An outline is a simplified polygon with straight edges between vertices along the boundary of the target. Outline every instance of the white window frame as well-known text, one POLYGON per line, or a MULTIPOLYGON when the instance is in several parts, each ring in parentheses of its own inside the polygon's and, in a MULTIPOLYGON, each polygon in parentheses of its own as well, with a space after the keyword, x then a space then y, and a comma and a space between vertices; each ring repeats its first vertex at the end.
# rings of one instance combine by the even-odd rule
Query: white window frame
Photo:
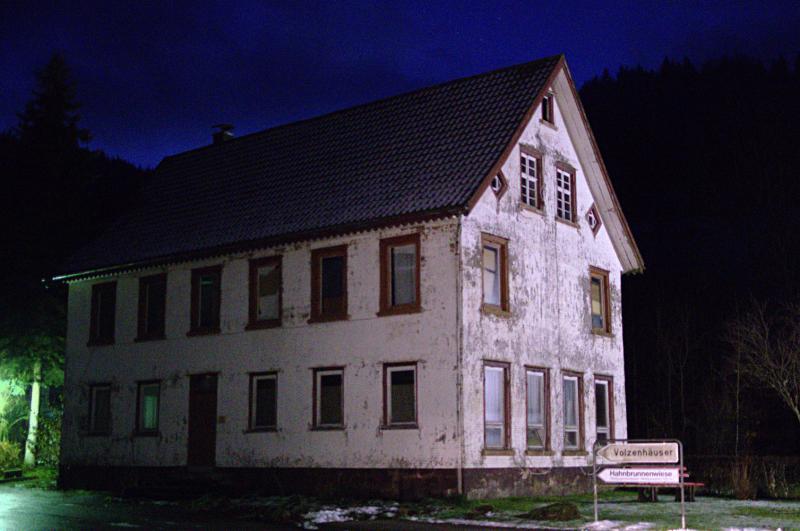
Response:
POLYGON ((160 382, 139 382, 137 385, 137 407, 136 430, 137 434, 151 434, 158 433, 160 425, 161 386, 160 382), (146 428, 143 426, 144 422, 144 405, 145 389, 150 387, 155 387, 157 391, 156 419, 154 428, 146 428))
POLYGON ((601 426, 598 421, 599 415, 597 414, 599 410, 599 405, 595 399, 595 408, 596 440, 600 440, 601 434, 605 436, 605 440, 613 439, 612 428, 613 424, 611 416, 612 415, 611 398, 611 383, 610 379, 595 377, 595 397, 597 397, 597 386, 604 387, 603 395, 605 399, 605 410, 606 424, 605 426, 601 426))
POLYGON ((559 219, 575 223, 574 214, 576 209, 575 200, 575 187, 576 181, 573 177, 574 174, 567 170, 561 168, 557 168, 556 173, 556 196, 557 194, 556 214, 559 219))
POLYGON ((540 200, 540 188, 541 182, 540 169, 541 165, 539 157, 521 151, 520 156, 520 171, 521 193, 521 201, 527 206, 536 209, 541 209, 540 200), (534 175, 529 174, 532 167, 534 175))
POLYGON ((564 450, 580 450, 582 445, 581 436, 581 399, 580 395, 581 391, 580 377, 570 374, 564 374, 562 377, 563 420, 564 434, 564 450), (575 389, 574 414, 576 425, 567 425, 567 405, 566 394, 567 382, 574 383, 575 389), (567 435, 574 432, 576 444, 569 444, 567 435))
POLYGON ((314 427, 319 428, 344 428, 344 391, 345 385, 343 368, 337 368, 335 369, 321 369, 315 370, 314 376, 315 380, 315 400, 314 423, 314 427), (341 377, 340 409, 341 415, 341 423, 322 423, 321 415, 322 407, 322 387, 321 383, 323 376, 340 375, 341 377))
POLYGON ((508 450, 510 443, 510 426, 509 365, 496 362, 492 363, 486 362, 484 366, 483 380, 484 386, 484 448, 488 450, 508 450), (498 422, 490 422, 487 417, 488 409, 486 404, 487 382, 486 376, 490 372, 500 372, 501 376, 502 394, 502 401, 500 415, 501 420, 498 422), (487 440, 486 433, 489 428, 495 429, 500 427, 500 445, 494 446, 490 446, 487 440))
POLYGON ((417 366, 414 362, 409 364, 397 364, 385 365, 386 384, 385 386, 386 420, 386 425, 391 426, 416 426, 418 414, 417 410, 418 406, 418 395, 417 391, 418 379, 417 366), (414 394, 413 398, 414 414, 414 418, 410 421, 396 421, 392 418, 393 414, 392 403, 392 374, 396 372, 405 372, 408 371, 413 372, 414 382, 414 394))
POLYGON ((548 405, 549 401, 548 392, 548 371, 544 369, 526 368, 526 448, 533 450, 547 450, 549 446, 548 405), (531 376, 540 378, 541 392, 540 400, 541 410, 541 423, 537 424, 532 422, 530 416, 530 411, 531 404, 530 400, 531 386, 531 376), (528 434, 531 430, 537 428, 543 431, 542 445, 530 445, 528 442, 530 439, 528 434))
POLYGON ((250 374, 250 405, 249 409, 250 417, 248 426, 250 430, 273 430, 277 428, 277 402, 278 398, 277 373, 273 372, 266 373, 250 374), (275 395, 274 399, 275 407, 275 424, 269 425, 260 425, 256 423, 257 415, 257 386, 258 382, 264 380, 273 380, 275 383, 275 395))

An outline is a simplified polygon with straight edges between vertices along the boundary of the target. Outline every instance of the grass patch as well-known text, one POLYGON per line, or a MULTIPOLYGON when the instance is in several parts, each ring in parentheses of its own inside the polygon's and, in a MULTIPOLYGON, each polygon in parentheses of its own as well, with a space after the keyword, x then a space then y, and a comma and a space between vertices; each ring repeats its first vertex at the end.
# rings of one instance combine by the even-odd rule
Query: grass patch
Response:
POLYGON ((735 508, 734 514, 741 516, 745 516, 759 518, 772 518, 789 519, 795 522, 800 522, 800 508, 784 508, 772 506, 768 507, 754 506, 735 508))

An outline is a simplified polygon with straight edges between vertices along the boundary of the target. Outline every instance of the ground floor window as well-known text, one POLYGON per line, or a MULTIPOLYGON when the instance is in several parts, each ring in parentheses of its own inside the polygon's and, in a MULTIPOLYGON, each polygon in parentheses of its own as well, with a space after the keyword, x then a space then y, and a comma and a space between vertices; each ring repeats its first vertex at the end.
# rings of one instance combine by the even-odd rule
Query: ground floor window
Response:
POLYGON ((388 364, 384 366, 385 390, 385 425, 390 426, 416 426, 417 419, 416 364, 388 364))
POLYGON ((527 408, 527 448, 534 450, 544 450, 549 449, 549 392, 548 371, 544 369, 526 369, 526 384, 527 394, 526 398, 527 408))
POLYGON ((508 409, 509 401, 509 368, 508 364, 487 362, 484 368, 484 422, 485 432, 484 437, 485 449, 505 449, 509 447, 509 413, 508 409))
POLYGON ((249 426, 249 430, 266 430, 275 429, 277 425, 277 374, 273 372, 268 373, 254 373, 250 375, 250 404, 249 409, 250 413, 249 426))
POLYGON ((578 450, 583 448, 582 425, 582 379, 580 375, 572 373, 563 375, 564 444, 564 449, 569 450, 578 450))
POLYGON ((318 428, 343 428, 343 368, 330 368, 328 369, 315 369, 314 374, 314 426, 318 428))
POLYGON ((110 433, 111 425, 111 412, 110 401, 111 389, 109 384, 96 384, 90 386, 89 415, 89 433, 97 435, 104 435, 110 433))
POLYGON ((138 387, 137 412, 136 419, 136 431, 140 434, 154 434, 158 432, 159 420, 160 382, 139 382, 138 387))
POLYGON ((613 395, 611 378, 596 376, 595 381, 596 426, 596 440, 599 442, 604 442, 613 437, 613 395))

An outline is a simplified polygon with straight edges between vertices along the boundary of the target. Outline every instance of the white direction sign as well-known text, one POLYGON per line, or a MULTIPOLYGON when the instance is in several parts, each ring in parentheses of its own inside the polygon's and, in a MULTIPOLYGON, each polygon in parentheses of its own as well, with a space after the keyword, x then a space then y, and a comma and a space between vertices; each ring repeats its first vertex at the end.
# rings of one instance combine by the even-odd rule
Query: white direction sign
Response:
POLYGON ((678 442, 658 442, 656 443, 614 443, 608 444, 597 451, 597 455, 608 461, 615 463, 677 463, 679 460, 678 442))
POLYGON ((637 468, 607 468, 598 473, 598 478, 605 483, 624 484, 673 484, 677 485, 680 481, 677 467, 641 467, 637 468))

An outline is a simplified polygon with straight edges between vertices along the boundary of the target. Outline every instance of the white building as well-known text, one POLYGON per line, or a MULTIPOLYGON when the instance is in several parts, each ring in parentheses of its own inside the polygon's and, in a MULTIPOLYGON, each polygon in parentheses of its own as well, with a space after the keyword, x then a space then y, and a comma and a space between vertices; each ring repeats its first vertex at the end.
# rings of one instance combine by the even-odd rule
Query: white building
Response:
POLYGON ((619 206, 563 57, 554 57, 456 81, 234 139, 220 135, 212 145, 164 159, 143 195, 142 204, 72 259, 61 278, 70 284, 61 481, 66 486, 119 484, 207 474, 242 489, 412 497, 461 493, 474 497, 583 489, 594 439, 626 437, 625 390, 620 290, 622 273, 643 270, 643 262, 619 206))

